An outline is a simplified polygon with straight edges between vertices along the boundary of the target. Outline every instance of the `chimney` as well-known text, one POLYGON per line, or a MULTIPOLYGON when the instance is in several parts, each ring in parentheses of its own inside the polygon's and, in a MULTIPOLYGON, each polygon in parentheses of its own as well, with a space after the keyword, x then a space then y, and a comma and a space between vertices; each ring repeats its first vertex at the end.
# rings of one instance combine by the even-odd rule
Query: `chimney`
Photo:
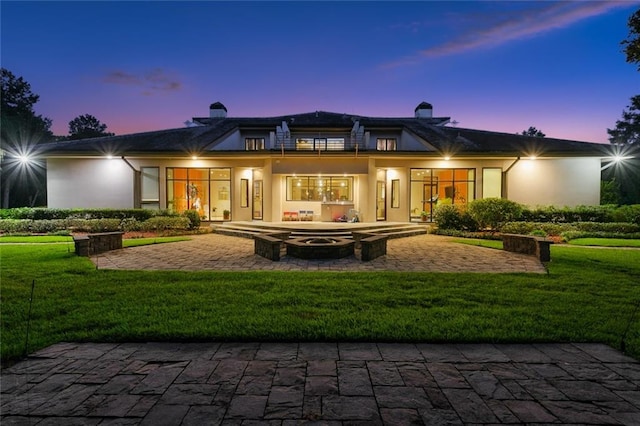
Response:
POLYGON ((426 102, 421 102, 415 109, 415 118, 432 118, 433 114, 433 109, 432 105, 426 102))
POLYGON ((210 118, 226 118, 227 114, 227 110, 225 106, 221 103, 220 102, 216 102, 210 105, 210 118))

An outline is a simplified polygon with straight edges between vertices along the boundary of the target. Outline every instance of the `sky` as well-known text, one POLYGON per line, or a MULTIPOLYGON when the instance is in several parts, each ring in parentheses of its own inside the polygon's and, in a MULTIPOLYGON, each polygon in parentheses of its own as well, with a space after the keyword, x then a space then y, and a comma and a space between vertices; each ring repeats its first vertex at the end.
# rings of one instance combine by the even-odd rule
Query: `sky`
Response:
POLYGON ((110 132, 123 134, 182 127, 193 117, 208 117, 210 104, 219 100, 227 107, 228 116, 245 117, 295 114, 321 110, 365 116, 411 117, 421 101, 432 103, 434 116, 451 118, 457 127, 518 133, 533 125, 549 137, 607 143, 607 128, 613 128, 632 96, 640 94, 640 75, 635 64, 626 63, 620 42, 628 36, 627 18, 640 7, 640 1, 535 1, 469 1, 340 1, 286 1, 110 2, 80 1, 12 2, 0 1, 2 66, 30 83, 32 91, 40 96, 34 111, 53 120, 52 131, 57 135, 68 135, 68 122, 80 115, 91 114, 107 125, 110 132))

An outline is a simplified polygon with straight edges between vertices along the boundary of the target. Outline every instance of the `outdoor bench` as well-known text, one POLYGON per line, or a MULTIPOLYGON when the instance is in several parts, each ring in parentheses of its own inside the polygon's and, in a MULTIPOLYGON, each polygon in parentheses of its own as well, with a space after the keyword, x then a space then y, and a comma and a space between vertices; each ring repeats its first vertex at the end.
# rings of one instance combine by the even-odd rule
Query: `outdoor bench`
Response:
POLYGON ((360 247, 361 249, 361 240, 370 237, 378 235, 373 233, 368 232, 356 231, 351 231, 352 237, 355 242, 355 248, 359 249, 360 247))
POLYGON ((535 256, 542 262, 550 262, 550 246, 553 242, 551 240, 544 238, 535 236, 515 234, 502 234, 503 248, 506 251, 515 252, 535 256))
POLYGON ((388 237, 381 235, 375 235, 360 239, 361 249, 361 261, 369 261, 381 256, 386 255, 387 251, 387 241, 388 237))
POLYGON ((254 253, 270 260, 279 262, 281 249, 283 245, 283 241, 289 238, 290 232, 282 232, 280 233, 258 234, 253 236, 254 242, 254 253))
POLYGON ((94 233, 83 235, 73 236, 75 251, 78 256, 89 256, 107 251, 121 249, 123 246, 122 241, 124 232, 118 231, 112 232, 94 233))

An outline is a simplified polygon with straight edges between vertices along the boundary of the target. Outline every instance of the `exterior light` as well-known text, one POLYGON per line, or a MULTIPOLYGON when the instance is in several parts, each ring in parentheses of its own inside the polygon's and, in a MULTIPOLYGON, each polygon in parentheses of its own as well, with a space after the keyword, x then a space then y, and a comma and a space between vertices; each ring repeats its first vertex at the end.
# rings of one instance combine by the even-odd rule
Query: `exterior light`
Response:
POLYGON ((532 155, 528 157, 529 160, 534 161, 538 158, 534 155, 532 155))
POLYGON ((197 160, 199 158, 195 155, 194 155, 190 158, 193 160, 197 160))
POLYGON ((29 163, 31 159, 30 158, 28 155, 24 154, 21 154, 17 156, 18 160, 21 164, 25 164, 29 163))
POLYGON ((112 160, 114 158, 113 155, 110 154, 105 157, 109 160, 112 160))
POLYGON ((444 159, 446 161, 448 161, 452 158, 449 156, 445 156, 444 159))

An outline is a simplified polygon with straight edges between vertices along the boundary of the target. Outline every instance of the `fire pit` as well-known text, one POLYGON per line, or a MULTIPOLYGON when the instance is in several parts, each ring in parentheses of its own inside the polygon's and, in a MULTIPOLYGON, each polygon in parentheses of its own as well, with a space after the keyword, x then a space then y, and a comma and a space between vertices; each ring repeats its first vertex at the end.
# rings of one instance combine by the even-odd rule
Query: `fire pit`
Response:
POLYGON ((298 258, 305 259, 334 259, 347 257, 354 254, 354 250, 355 242, 352 240, 341 238, 312 237, 314 238, 300 238, 285 240, 286 251, 287 255, 298 258))

